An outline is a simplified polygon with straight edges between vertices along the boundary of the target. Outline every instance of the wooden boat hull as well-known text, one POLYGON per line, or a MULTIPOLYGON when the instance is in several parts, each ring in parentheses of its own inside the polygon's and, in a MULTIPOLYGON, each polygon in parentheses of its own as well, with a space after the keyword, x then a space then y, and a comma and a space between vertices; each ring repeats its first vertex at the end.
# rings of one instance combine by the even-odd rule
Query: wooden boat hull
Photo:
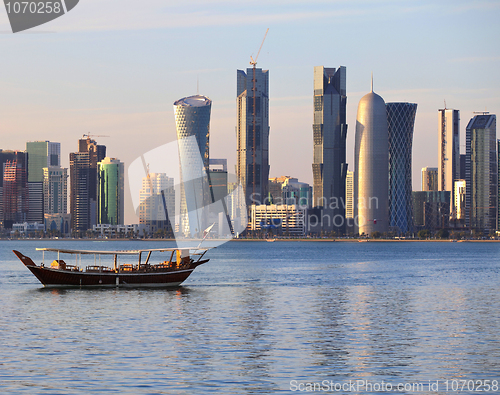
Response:
POLYGON ((37 265, 28 257, 17 251, 13 251, 25 265, 37 278, 45 287, 174 287, 179 285, 186 280, 196 267, 209 260, 199 261, 187 268, 183 269, 173 269, 157 272, 132 272, 132 273, 108 271, 96 272, 88 273, 90 272, 77 271, 54 269, 37 265))

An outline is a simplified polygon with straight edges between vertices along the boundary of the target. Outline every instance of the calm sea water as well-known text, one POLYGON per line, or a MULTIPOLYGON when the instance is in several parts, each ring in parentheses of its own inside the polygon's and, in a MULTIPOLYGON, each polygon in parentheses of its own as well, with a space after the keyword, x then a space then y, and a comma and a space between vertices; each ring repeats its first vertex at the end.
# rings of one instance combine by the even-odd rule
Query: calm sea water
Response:
MULTIPOLYGON (((95 290, 45 290, 10 250, 17 249, 40 262, 41 256, 34 247, 57 247, 87 249, 123 249, 165 246, 157 242, 26 241, 1 241, 0 246, 0 394, 81 394, 109 393, 126 394, 257 394, 294 393, 315 387, 318 392, 335 392, 334 384, 360 380, 371 383, 407 384, 406 389, 397 393, 452 393, 451 384, 473 379, 479 392, 500 393, 493 388, 479 387, 486 380, 500 380, 500 243, 436 243, 230 242, 209 253, 210 262, 199 267, 182 286, 171 290, 119 289, 95 290), (411 383, 425 383, 424 392, 408 388, 411 383), (439 383, 439 390, 431 391, 429 381, 439 383)), ((384 392, 362 387, 354 390, 350 393, 384 392)))

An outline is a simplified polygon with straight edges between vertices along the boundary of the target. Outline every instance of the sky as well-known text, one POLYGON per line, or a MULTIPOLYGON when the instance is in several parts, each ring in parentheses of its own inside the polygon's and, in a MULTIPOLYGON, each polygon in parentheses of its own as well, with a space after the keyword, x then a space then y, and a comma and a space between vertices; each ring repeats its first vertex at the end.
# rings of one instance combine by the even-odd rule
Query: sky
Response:
MULTIPOLYGON (((500 1, 426 0, 417 1, 319 0, 256 0, 249 2, 198 0, 171 1, 167 0, 80 0, 77 6, 67 14, 48 23, 20 33, 12 34, 5 9, 0 9, 0 149, 24 150, 27 141, 47 140, 61 142, 62 166, 69 167, 69 153, 77 151, 77 141, 85 134, 94 135, 98 143, 107 145, 107 155, 124 161, 126 169, 137 157, 176 138, 173 102, 199 92, 213 100, 210 130, 210 157, 227 158, 231 172, 236 162, 236 70, 249 68, 250 56, 256 57, 267 27, 269 31, 259 56, 257 66, 270 71, 270 177, 287 175, 312 184, 313 138, 313 66, 335 67, 345 66, 347 70, 347 121, 348 125, 347 160, 350 169, 354 169, 354 142, 357 105, 362 96, 369 92, 372 71, 374 76, 374 90, 388 102, 406 101, 418 104, 413 141, 413 188, 420 191, 421 167, 438 165, 438 109, 445 107, 460 110, 461 153, 465 153, 465 129, 475 110, 500 114, 500 1)), ((126 179, 126 223, 137 223, 126 179)))

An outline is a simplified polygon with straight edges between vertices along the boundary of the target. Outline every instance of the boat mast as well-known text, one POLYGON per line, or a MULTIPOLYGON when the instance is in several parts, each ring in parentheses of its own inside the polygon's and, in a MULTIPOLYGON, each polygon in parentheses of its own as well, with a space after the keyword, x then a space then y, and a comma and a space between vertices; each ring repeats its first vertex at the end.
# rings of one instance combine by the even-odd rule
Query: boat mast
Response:
POLYGON ((145 264, 146 266, 148 264, 152 251, 149 251, 148 254, 145 264))

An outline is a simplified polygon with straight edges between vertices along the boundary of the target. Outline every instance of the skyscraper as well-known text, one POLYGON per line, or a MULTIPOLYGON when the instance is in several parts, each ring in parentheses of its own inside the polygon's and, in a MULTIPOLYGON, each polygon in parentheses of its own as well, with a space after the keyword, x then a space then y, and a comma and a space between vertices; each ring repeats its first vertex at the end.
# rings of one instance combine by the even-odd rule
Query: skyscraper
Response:
POLYGON ((323 230, 330 230, 335 229, 343 233, 345 232, 345 193, 347 169, 346 156, 346 139, 347 135, 346 112, 346 68, 342 66, 337 69, 317 66, 314 69, 314 119, 313 130, 314 150, 313 177, 314 181, 313 188, 313 207, 322 208, 323 230))
POLYGON ((437 191, 438 189, 438 168, 430 167, 425 167, 421 169, 422 173, 422 185, 421 190, 424 191, 437 191))
POLYGON ((52 232, 58 231, 62 234, 68 235, 70 232, 71 215, 67 213, 67 207, 68 169, 57 166, 43 167, 43 192, 45 231, 52 232))
POLYGON ((378 95, 374 93, 372 83, 372 91, 361 98, 358 106, 355 142, 355 218, 357 217, 358 233, 370 235, 373 231, 384 232, 389 231, 388 182, 389 159, 388 144, 388 133, 386 107, 384 100, 378 95))
POLYGON ((466 224, 468 226, 482 230, 491 230, 496 229, 497 197, 497 187, 498 177, 496 145, 496 115, 485 113, 483 114, 474 116, 469 122, 466 128, 466 208, 465 212, 466 224))
POLYGON ((124 225, 124 164, 116 158, 106 157, 98 163, 98 191, 97 220, 98 224, 124 225))
POLYGON ((497 186, 498 187, 497 194, 497 230, 500 230, 500 140, 497 140, 497 166, 498 164, 497 173, 498 173, 497 186))
POLYGON ((43 182, 44 173, 43 169, 52 166, 59 167, 61 163, 60 160, 60 143, 56 142, 42 141, 26 142, 26 151, 28 154, 28 182, 43 182))
POLYGON ((45 141, 26 142, 26 151, 28 154, 28 171, 29 207, 27 219, 28 222, 33 222, 44 223, 44 187, 43 185, 44 175, 43 169, 49 166, 60 166, 60 143, 45 141))
MULTIPOLYGON (((302 208, 310 208, 312 201, 312 189, 310 185, 306 183, 300 181, 296 178, 287 177, 284 182, 282 186, 282 191, 283 203, 290 205, 298 205, 302 208)), ((273 204, 278 204, 277 202, 273 204)))
POLYGON ((445 228, 449 226, 449 217, 450 210, 451 192, 447 191, 412 191, 413 200, 414 224, 417 228, 423 228, 433 231, 437 229, 445 228))
POLYGON ((3 204, 4 224, 6 228, 12 228, 13 223, 19 223, 27 221, 28 204, 27 172, 22 160, 13 159, 12 161, 8 160, 3 166, 3 204))
POLYGON ((140 224, 144 224, 148 233, 154 233, 161 229, 172 230, 174 226, 175 204, 174 178, 170 178, 164 173, 150 173, 142 179, 142 187, 140 191, 139 219, 140 224))
POLYGON ((228 180, 227 163, 227 159, 210 159, 209 164, 210 186, 213 199, 214 202, 225 198, 228 194, 228 180))
POLYGON ((500 140, 497 140, 497 172, 498 176, 497 181, 497 228, 496 226, 497 231, 500 230, 500 140))
POLYGON ((269 70, 248 68, 246 73, 242 70, 237 70, 237 154, 236 175, 243 188, 247 205, 260 204, 268 195, 269 159, 269 70))
POLYGON ((73 232, 81 233, 90 229, 97 224, 97 163, 103 160, 106 155, 106 147, 102 145, 98 145, 95 140, 88 138, 79 140, 79 152, 70 153, 70 200, 71 228, 73 232))
POLYGON ((390 226, 395 228, 400 233, 405 234, 413 231, 413 213, 412 190, 412 145, 414 125, 417 107, 417 104, 401 102, 399 103, 387 103, 386 107, 387 113, 387 118, 389 142, 389 198, 390 226))
POLYGON ((26 219, 28 208, 27 166, 27 156, 26 152, 20 151, 0 150, 0 227, 12 228, 12 224, 20 220, 24 222, 26 219), (19 208, 20 215, 17 219, 12 214, 19 208), (19 199, 15 203, 13 199, 19 199))
MULTIPOLYGON (((460 119, 458 110, 448 109, 439 109, 438 136, 439 145, 438 158, 438 166, 439 170, 438 177, 438 191, 450 191, 452 199, 454 195, 454 184, 455 180, 460 179, 460 170, 459 129, 460 119)), ((450 209, 453 210, 453 202, 451 202, 450 209)))
POLYGON ((206 227, 208 219, 203 217, 201 208, 210 205, 211 201, 210 191, 207 174, 209 167, 209 144, 211 107, 212 101, 207 97, 198 95, 178 99, 174 104, 174 109, 176 124, 181 170, 181 192, 180 213, 181 217, 180 224, 181 233, 185 236, 194 236, 203 231, 206 227))
POLYGON ((45 215, 54 214, 67 214, 67 177, 68 179, 67 169, 56 166, 51 166, 43 168, 44 205, 44 211, 45 215))

